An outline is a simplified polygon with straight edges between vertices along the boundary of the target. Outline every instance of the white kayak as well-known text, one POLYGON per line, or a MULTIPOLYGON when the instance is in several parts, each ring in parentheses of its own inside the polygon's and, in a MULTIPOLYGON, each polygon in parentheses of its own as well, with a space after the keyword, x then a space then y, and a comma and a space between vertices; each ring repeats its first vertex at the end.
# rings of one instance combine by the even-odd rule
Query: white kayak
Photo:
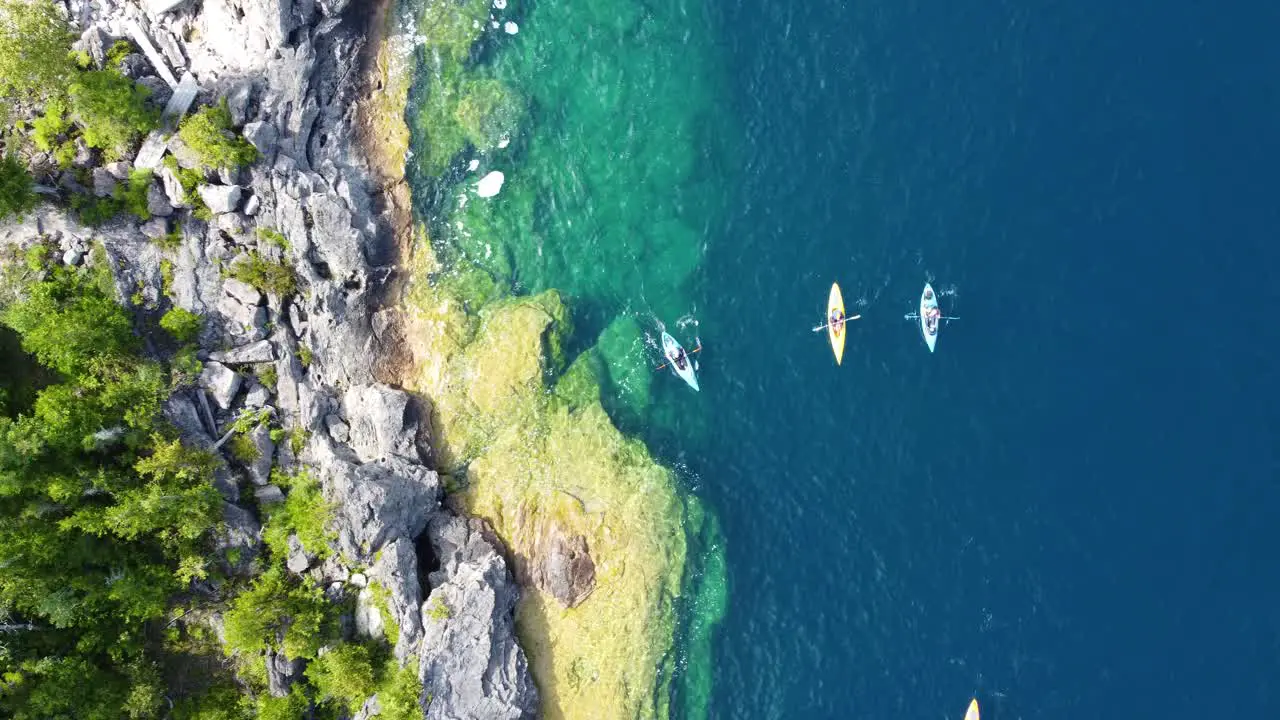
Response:
POLYGON ((941 320, 936 294, 930 284, 926 283, 920 299, 919 310, 919 321, 922 334, 930 352, 934 351, 941 320))
POLYGON ((666 360, 677 376, 683 379, 695 392, 700 390, 693 366, 692 358, 683 349, 679 342, 667 332, 663 331, 662 335, 663 351, 666 360))

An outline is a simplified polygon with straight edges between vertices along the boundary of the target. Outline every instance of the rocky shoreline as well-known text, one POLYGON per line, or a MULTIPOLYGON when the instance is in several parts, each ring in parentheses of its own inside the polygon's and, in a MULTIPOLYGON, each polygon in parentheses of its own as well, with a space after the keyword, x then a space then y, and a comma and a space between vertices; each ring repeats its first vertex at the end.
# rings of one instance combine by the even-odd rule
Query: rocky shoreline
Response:
MULTIPOLYGON (((85 227, 64 211, 46 205, 0 228, 0 244, 55 243, 65 264, 107 263, 120 298, 132 298, 140 316, 154 316, 170 304, 202 316, 199 382, 174 391, 164 411, 188 444, 219 453, 215 481, 225 503, 219 550, 238 549, 231 573, 246 573, 262 547, 259 506, 284 496, 271 471, 310 469, 334 508, 332 555, 321 562, 291 537, 287 569, 322 586, 333 599, 355 594, 354 632, 376 638, 395 626, 394 657, 418 663, 425 717, 522 718, 538 713, 538 694, 513 626, 519 589, 496 538, 482 520, 461 518, 441 505, 442 480, 429 465, 428 408, 395 386, 407 362, 407 343, 395 310, 384 307, 397 296, 412 225, 403 173, 375 144, 383 140, 372 99, 386 88, 386 45, 362 23, 372 14, 372 28, 382 28, 387 6, 337 0, 206 0, 179 4, 154 0, 141 7, 132 2, 69 0, 69 16, 83 31, 79 46, 96 57, 115 38, 130 37, 146 51, 126 61, 137 81, 163 94, 171 79, 189 72, 203 102, 225 98, 235 125, 261 154, 257 163, 198 188, 212 219, 197 219, 172 168, 161 165, 148 195, 153 221, 114 220, 99 228, 85 227), (254 255, 290 268, 298 289, 283 298, 227 276, 254 255), (258 459, 246 463, 227 452, 234 425, 248 416, 273 419, 248 431, 258 459), (154 241, 171 233, 181 237, 172 250, 154 241)), ((270 693, 283 698, 303 671, 302 662, 274 654, 266 662, 270 693)), ((169 139, 167 152, 186 168, 181 142, 169 139)), ((376 695, 356 716, 363 719, 379 714, 376 695)), ((214 612, 200 618, 216 628, 220 620, 214 612)))

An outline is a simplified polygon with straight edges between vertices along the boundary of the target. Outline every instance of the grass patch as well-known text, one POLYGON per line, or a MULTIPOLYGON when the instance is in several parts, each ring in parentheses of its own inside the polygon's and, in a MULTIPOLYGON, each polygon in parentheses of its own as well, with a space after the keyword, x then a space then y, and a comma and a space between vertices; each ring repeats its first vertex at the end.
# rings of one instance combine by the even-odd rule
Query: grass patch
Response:
POLYGON ((186 344, 195 341, 204 323, 200 316, 182 308, 174 307, 163 315, 160 321, 161 327, 180 343, 186 344))

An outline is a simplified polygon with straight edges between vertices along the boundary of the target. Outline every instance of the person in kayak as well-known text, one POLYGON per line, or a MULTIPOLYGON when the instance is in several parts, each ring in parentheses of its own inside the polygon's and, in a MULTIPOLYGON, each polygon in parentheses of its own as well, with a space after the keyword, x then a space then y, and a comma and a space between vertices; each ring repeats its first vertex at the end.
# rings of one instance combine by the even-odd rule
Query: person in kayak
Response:
POLYGON ((845 319, 844 313, 838 309, 833 309, 830 314, 829 323, 834 332, 838 333, 842 330, 845 319))
POLYGON ((673 361, 678 369, 682 371, 687 368, 687 356, 683 347, 679 347, 677 350, 673 361))
POLYGON ((936 305, 927 309, 925 315, 926 321, 926 325, 930 334, 935 334, 937 329, 937 325, 940 318, 940 310, 936 305))

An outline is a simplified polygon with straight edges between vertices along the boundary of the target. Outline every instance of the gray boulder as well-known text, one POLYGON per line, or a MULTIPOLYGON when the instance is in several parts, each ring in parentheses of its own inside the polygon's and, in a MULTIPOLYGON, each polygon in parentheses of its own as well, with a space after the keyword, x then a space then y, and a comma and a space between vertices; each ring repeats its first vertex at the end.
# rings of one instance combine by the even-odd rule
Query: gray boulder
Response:
POLYGON ((196 187, 197 191, 202 200, 212 213, 218 214, 234 212, 237 208, 242 194, 242 188, 237 185, 213 185, 203 184, 196 187))
POLYGON ((225 566, 229 573, 239 575, 251 573, 253 561, 257 554, 260 542, 261 527, 251 513, 243 508, 228 502, 223 502, 223 523, 215 533, 215 546, 219 559, 225 566))
POLYGON ((417 575, 418 559, 412 541, 407 538, 400 538, 385 546, 370 571, 370 579, 386 590, 387 610, 399 628, 399 636, 394 650, 396 658, 403 664, 417 651, 422 632, 421 615, 422 594, 417 575))
POLYGON ((63 253, 62 260, 63 264, 67 266, 72 267, 80 265, 84 257, 84 253, 76 248, 70 248, 63 253))
POLYGON ((399 456, 415 462, 422 460, 416 446, 418 423, 411 410, 409 396, 403 391, 379 383, 371 385, 351 387, 344 395, 343 403, 350 430, 350 445, 359 457, 366 461, 382 457, 399 456))
POLYGON ((128 162, 122 161, 116 161, 102 166, 111 176, 118 180, 127 180, 130 174, 131 166, 128 162))
POLYGON ((266 665, 268 685, 268 692, 275 697, 284 697, 288 695, 291 687, 301 676, 306 664, 301 660, 289 660, 284 654, 269 650, 266 656, 266 665))
POLYGON ((200 156, 181 139, 181 137, 176 134, 170 138, 167 148, 176 160, 180 167, 187 169, 202 169, 203 165, 200 156))
POLYGON ((273 124, 262 121, 249 123, 243 127, 243 135, 260 153, 263 160, 268 163, 272 162, 277 145, 277 133, 273 124))
POLYGON ((254 335, 264 327, 267 317, 266 308, 261 306, 250 306, 242 304, 230 296, 225 295, 218 300, 217 309, 227 320, 233 323, 232 332, 241 335, 254 335))
POLYGON ((270 430, 266 423, 260 423, 248 434, 257 452, 257 457, 246 467, 250 479, 255 486, 265 486, 270 480, 270 472, 274 459, 275 446, 270 437, 270 430))
POLYGON ((173 94, 173 89, 163 80, 159 76, 149 74, 138 78, 136 83, 145 87, 151 91, 150 99, 154 104, 161 106, 165 105, 171 98, 173 94))
POLYGON ((438 475, 419 464, 392 457, 361 464, 352 461, 344 449, 338 449, 325 434, 312 436, 313 457, 327 497, 338 506, 334 523, 338 548, 350 558, 365 563, 370 562, 376 552, 397 539, 413 539, 425 526, 428 515, 438 507, 441 487, 438 475))
POLYGON ((439 515, 433 519, 429 533, 442 567, 430 577, 434 587, 422 609, 423 636, 419 657, 419 671, 425 694, 433 699, 424 709, 428 720, 443 720, 455 718, 489 718, 511 720, 535 717, 539 697, 528 668, 527 658, 517 642, 514 627, 514 612, 519 590, 482 521, 439 515))
POLYGON ((223 284, 223 289, 224 293, 246 306, 257 306, 262 304, 264 298, 261 292, 252 286, 239 280, 232 278, 227 278, 223 284))
POLYGON ((236 373, 218 362, 206 362, 200 377, 200 384, 208 390, 219 407, 225 410, 230 408, 237 392, 242 382, 242 378, 236 373))
POLYGON ((270 400, 270 390, 260 383, 254 380, 246 394, 245 401, 245 406, 252 408, 259 408, 264 406, 270 400))
POLYGON ((292 533, 288 539, 288 552, 286 563, 287 569, 296 574, 301 574, 307 570, 310 566, 311 560, 297 535, 292 533))
POLYGON ((254 496, 260 506, 284 502, 285 497, 281 488, 275 485, 267 485, 254 489, 254 496))
POLYGON ((167 217, 173 214, 174 208, 168 200, 165 190, 153 182, 148 188, 147 197, 147 206, 148 210, 153 216, 160 217, 167 217))
POLYGON ((187 207, 186 196, 185 191, 180 182, 175 171, 165 165, 161 165, 158 172, 166 197, 172 207, 187 207))
POLYGON ((95 168, 92 173, 93 189, 93 194, 98 197, 110 197, 114 192, 117 185, 117 181, 110 172, 103 168, 95 168))
POLYGON ((273 362, 276 358, 270 341, 264 339, 226 351, 216 351, 210 354, 210 359, 219 362, 229 364, 240 364, 273 362))

